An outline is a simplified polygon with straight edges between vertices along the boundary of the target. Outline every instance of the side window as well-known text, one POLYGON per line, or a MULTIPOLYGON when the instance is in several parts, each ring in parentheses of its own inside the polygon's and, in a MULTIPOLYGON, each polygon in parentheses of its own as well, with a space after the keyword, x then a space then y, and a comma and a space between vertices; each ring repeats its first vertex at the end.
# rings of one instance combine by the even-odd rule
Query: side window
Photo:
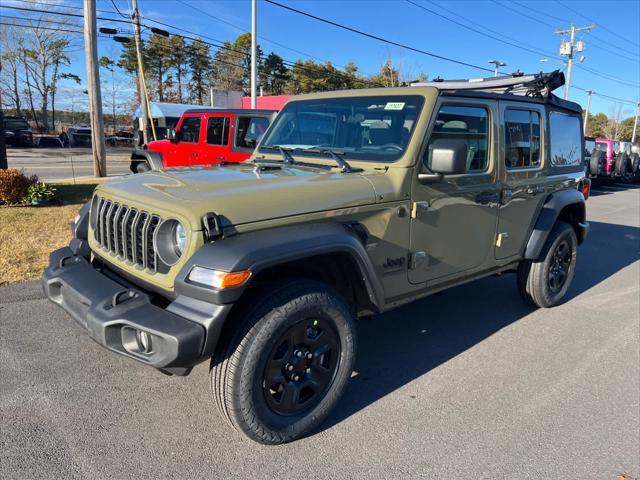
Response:
POLYGON ((514 109, 505 109, 505 161, 506 167, 511 169, 516 168, 536 167, 540 166, 541 160, 540 143, 541 145, 540 130, 540 114, 534 111, 514 109))
POLYGON ((564 166, 579 165, 582 161, 581 129, 580 120, 578 116, 552 111, 549 116, 550 118, 550 142, 551 164, 555 166, 564 166))
MULTIPOLYGON (((469 148, 467 160, 467 172, 480 172, 486 170, 488 166, 488 110, 483 107, 444 105, 439 110, 429 143, 439 139, 455 139, 464 140, 469 148)), ((430 148, 426 149, 424 161, 425 164, 429 169, 431 165, 430 148)))
POLYGON ((180 128, 180 141, 190 143, 198 143, 199 140, 200 126, 201 121, 199 117, 188 117, 184 119, 180 128))
POLYGON ((228 135, 230 122, 229 117, 209 117, 207 131, 207 144, 214 145, 221 145, 223 146, 228 144, 228 135))
POLYGON ((237 124, 238 126, 236 134, 236 146, 244 148, 254 148, 268 127, 269 125, 269 119, 264 117, 240 117, 237 124))

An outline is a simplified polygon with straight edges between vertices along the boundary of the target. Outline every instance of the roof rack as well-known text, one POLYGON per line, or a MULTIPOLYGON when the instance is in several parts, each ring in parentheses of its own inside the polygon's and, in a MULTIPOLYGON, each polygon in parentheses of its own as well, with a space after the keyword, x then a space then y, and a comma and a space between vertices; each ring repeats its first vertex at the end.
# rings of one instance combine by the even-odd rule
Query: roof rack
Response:
POLYGON ((482 78, 463 80, 443 80, 439 78, 429 82, 422 82, 412 83, 411 86, 429 86, 448 91, 471 90, 498 93, 507 93, 517 95, 540 98, 549 98, 554 90, 565 84, 565 78, 563 72, 556 70, 548 73, 524 74, 520 72, 516 72, 509 76, 482 78))

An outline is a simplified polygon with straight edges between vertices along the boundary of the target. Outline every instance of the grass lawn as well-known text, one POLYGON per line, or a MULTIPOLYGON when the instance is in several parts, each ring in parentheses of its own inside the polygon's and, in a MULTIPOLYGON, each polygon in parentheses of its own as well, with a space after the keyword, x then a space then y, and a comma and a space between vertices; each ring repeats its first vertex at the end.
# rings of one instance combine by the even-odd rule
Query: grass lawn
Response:
POLYGON ((56 199, 69 204, 59 206, 37 207, 0 207, 0 285, 21 281, 38 279, 48 263, 48 256, 50 252, 68 244, 71 238, 70 222, 74 219, 83 203, 89 199, 95 185, 54 185, 57 191, 56 199))

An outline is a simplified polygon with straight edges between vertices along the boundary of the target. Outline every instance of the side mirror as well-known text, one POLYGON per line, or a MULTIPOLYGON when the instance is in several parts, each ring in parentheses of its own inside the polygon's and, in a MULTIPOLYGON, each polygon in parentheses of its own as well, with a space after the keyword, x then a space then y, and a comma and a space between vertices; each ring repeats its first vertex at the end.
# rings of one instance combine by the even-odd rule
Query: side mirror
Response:
POLYGON ((168 136, 167 138, 173 143, 178 143, 179 133, 174 130, 176 129, 171 128, 168 132, 168 136))
POLYGON ((466 173, 467 169, 467 161, 469 150, 468 145, 465 140, 449 139, 439 139, 430 144, 427 153, 431 157, 430 169, 431 173, 419 173, 418 179, 422 183, 433 183, 441 180, 444 175, 453 175, 466 173))

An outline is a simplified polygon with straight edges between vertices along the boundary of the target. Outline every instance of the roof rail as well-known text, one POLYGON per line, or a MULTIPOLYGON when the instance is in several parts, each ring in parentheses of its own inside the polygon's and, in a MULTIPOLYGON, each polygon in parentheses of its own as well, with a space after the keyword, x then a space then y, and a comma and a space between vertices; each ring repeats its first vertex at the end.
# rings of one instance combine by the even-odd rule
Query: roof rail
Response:
POLYGON ((517 95, 541 98, 549 98, 553 90, 565 84, 565 78, 563 72, 556 70, 548 73, 525 74, 517 72, 509 76, 481 78, 464 80, 443 80, 439 78, 431 82, 419 82, 410 84, 412 87, 419 86, 429 86, 448 91, 471 90, 498 93, 508 93, 517 95))

